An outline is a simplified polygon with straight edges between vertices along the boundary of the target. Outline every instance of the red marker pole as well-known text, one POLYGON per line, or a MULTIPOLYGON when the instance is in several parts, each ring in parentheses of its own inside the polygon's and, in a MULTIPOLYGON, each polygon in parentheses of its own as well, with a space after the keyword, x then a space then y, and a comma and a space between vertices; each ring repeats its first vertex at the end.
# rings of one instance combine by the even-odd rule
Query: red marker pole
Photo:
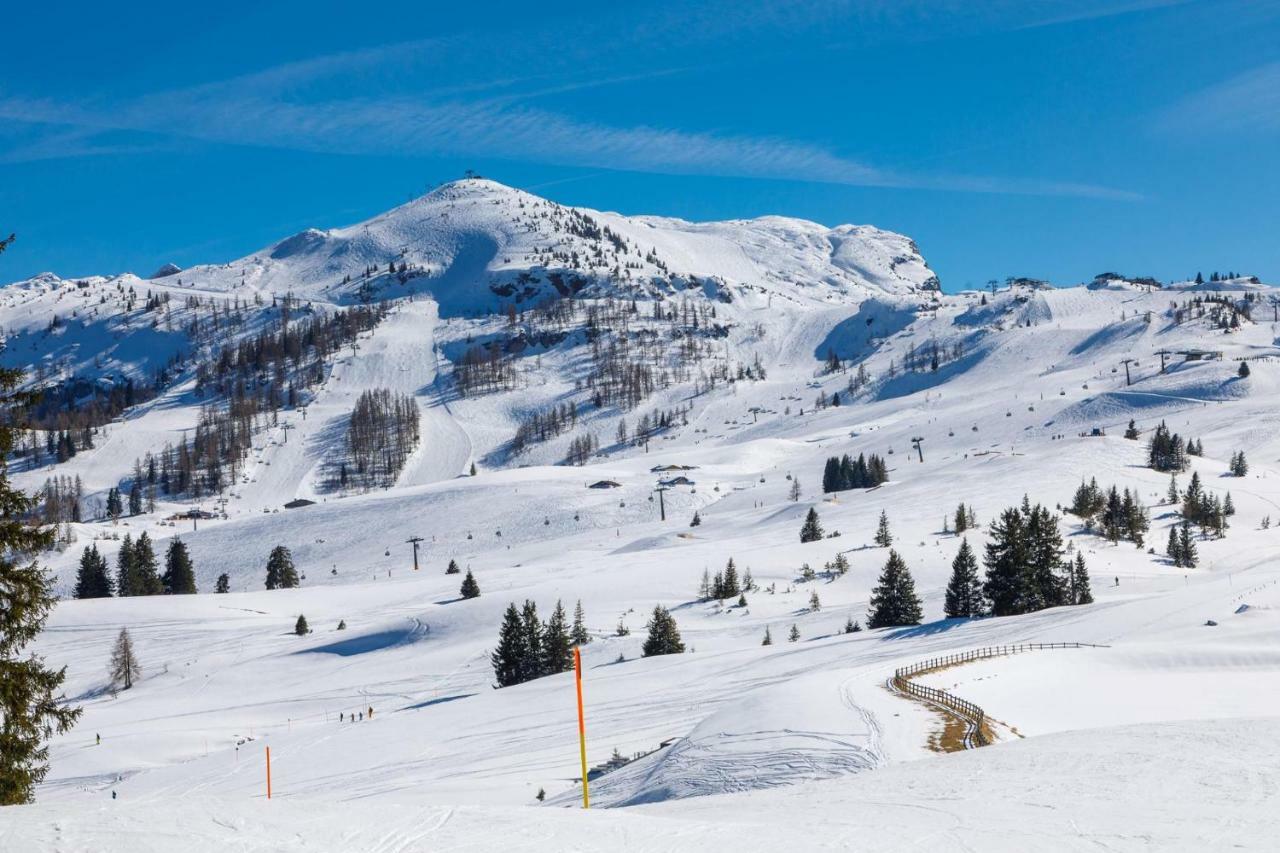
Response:
POLYGON ((585 727, 582 692, 582 667, 580 651, 576 646, 574 652, 575 675, 577 699, 578 722, 580 745, 580 754, 583 790, 583 809, 589 809, 589 795, 587 773, 587 765, 585 741, 585 727))
POLYGON ((270 800, 272 795, 271 780, 271 765, 270 748, 268 745, 265 749, 266 755, 266 773, 267 799, 270 800))

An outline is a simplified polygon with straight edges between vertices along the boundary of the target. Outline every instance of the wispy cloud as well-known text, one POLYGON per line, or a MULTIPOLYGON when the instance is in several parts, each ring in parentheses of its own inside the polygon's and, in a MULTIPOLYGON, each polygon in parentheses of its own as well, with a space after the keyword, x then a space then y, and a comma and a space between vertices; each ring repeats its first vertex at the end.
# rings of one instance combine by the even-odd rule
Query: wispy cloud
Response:
POLYGON ((689 60, 690 47, 715 38, 720 47, 759 32, 780 38, 827 32, 834 22, 858 24, 845 30, 891 37, 943 31, 951 24, 1005 29, 1036 25, 1067 14, 1100 15, 1171 0, 991 0, 977 11, 955 0, 829 0, 825 3, 778 0, 739 7, 719 0, 692 9, 677 3, 642 15, 625 7, 596 19, 549 25, 546 32, 497 33, 478 51, 474 39, 458 35, 337 53, 279 65, 220 81, 126 99, 102 98, 74 101, 0 96, 0 120, 44 125, 49 131, 41 138, 0 151, 0 162, 119 151, 120 134, 344 154, 499 158, 596 169, 806 181, 842 185, 902 187, 971 192, 1134 199, 1136 194, 1093 184, 979 175, 904 172, 784 137, 705 132, 646 125, 618 126, 565 114, 539 105, 566 92, 688 72, 688 68, 654 58, 689 60), (534 74, 493 76, 494 57, 502 57, 502 68, 537 68, 534 74), (619 51, 619 37, 632 49, 619 51))
POLYGON ((37 100, 0 98, 0 118, 76 127, 80 136, 88 130, 168 134, 207 142, 271 147, 339 154, 384 154, 414 156, 465 156, 525 160, 568 166, 654 173, 776 179, 858 186, 902 187, 987 193, 1060 195, 1131 200, 1134 194, 1096 185, 982 176, 902 174, 835 154, 822 148, 782 138, 725 135, 643 126, 619 127, 583 121, 549 111, 500 101, 426 103, 410 98, 364 98, 301 104, 244 93, 223 92, 215 96, 173 93, 146 98, 107 109, 37 100))
POLYGON ((1280 130, 1280 60, 1257 67, 1225 81, 1201 90, 1187 97, 1164 112, 1160 119, 1161 127, 1172 132, 1193 130, 1203 128, 1266 131, 1280 130))

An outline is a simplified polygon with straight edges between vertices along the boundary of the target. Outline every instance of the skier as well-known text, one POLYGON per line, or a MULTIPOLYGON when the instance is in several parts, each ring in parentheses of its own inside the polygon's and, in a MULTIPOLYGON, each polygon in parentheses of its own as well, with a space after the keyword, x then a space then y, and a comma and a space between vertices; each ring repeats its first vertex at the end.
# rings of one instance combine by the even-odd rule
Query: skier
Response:
POLYGON ((100 733, 95 735, 96 739, 96 745, 100 745, 101 741, 100 733))
POLYGON ((1119 585, 1119 579, 1117 575, 1114 580, 1114 584, 1117 588, 1119 585))
POLYGON ((340 712, 340 722, 343 722, 344 720, 344 712, 340 712))
POLYGON ((371 706, 368 709, 368 715, 371 719, 373 715, 373 710, 371 706))
POLYGON ((112 795, 113 800, 117 799, 117 794, 115 790, 113 788, 111 796, 112 795))

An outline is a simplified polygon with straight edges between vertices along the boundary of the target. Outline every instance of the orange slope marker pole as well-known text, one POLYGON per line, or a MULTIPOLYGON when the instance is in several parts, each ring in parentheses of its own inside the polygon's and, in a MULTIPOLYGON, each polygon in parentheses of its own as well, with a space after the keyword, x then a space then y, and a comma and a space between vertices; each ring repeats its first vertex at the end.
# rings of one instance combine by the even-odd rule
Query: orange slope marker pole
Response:
POLYGON ((582 693, 582 666, 580 649, 574 647, 574 665, 575 663, 578 721, 583 791, 583 809, 589 809, 589 795, 587 773, 587 765, 585 741, 585 726, 582 693))
POLYGON ((266 746, 266 775, 267 799, 270 800, 272 796, 271 775, 271 764, 270 747, 266 746))

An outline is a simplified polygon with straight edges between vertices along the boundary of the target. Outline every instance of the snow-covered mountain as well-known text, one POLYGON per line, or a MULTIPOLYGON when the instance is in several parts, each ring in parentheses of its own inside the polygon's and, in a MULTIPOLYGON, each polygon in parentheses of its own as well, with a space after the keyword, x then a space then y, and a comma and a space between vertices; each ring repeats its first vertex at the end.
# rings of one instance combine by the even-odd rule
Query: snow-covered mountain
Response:
POLYGON ((52 392, 9 469, 27 490, 83 485, 80 519, 61 522, 64 549, 41 556, 70 596, 83 547, 92 542, 114 563, 124 534, 189 546, 200 594, 61 602, 38 649, 68 671, 68 694, 87 709, 79 727, 54 741, 52 771, 35 807, 6 811, 0 836, 18 849, 144 849, 160 831, 190 847, 399 849, 479 847, 665 849, 703 844, 773 850, 823 828, 825 845, 1007 850, 1265 847, 1274 829, 1276 699, 1280 694, 1280 572, 1274 560, 1280 517, 1280 331, 1273 288, 1244 276, 1166 284, 1110 273, 1074 288, 1016 279, 992 291, 944 294, 910 239, 875 229, 774 218, 707 224, 570 209, 486 180, 460 181, 355 227, 305 231, 230 264, 66 281, 47 274, 0 290, 3 360, 52 392), (944 593, 962 537, 982 560, 994 520, 1024 498, 1056 510, 1068 555, 1086 557, 1095 603, 998 618, 943 619, 944 593), (548 612, 581 601, 592 642, 583 648, 589 763, 640 756, 592 783, 601 815, 562 811, 580 797, 573 676, 561 673, 495 691, 489 660, 506 607, 529 600, 548 612), (931 672, 923 681, 986 707, 996 746, 941 755, 956 722, 884 688, 895 667, 972 648, 1049 642, 1097 644, 1004 656, 931 672), (386 483, 355 484, 349 428, 368 391, 412 401, 419 435, 386 483), (889 551, 872 540, 882 510, 923 603, 923 625, 843 633, 865 614, 889 551), (1164 549, 1184 510, 1166 496, 1195 476, 1205 492, 1233 500, 1227 537, 1197 536, 1197 567, 1176 566, 1164 549), (1150 518, 1142 548, 1061 510, 1085 479, 1128 491, 1150 518), (828 458, 878 454, 890 478, 876 488, 821 492, 828 458), (1204 447, 1175 478, 1147 466, 1146 442, 1161 423, 1204 447), (204 487, 176 487, 182 464, 146 470, 166 445, 201 448, 224 442, 236 463, 188 470, 204 487), (144 675, 130 691, 114 691, 103 673, 112 638, 126 624, 136 640, 144 675), (653 605, 671 608, 687 653, 639 657, 653 605), (730 560, 754 581, 744 599, 703 600, 699 579, 730 560), (263 591, 264 561, 275 544, 291 548, 302 588, 263 591), (157 508, 105 518, 109 491, 152 490, 157 508), (462 601, 449 561, 475 573, 482 595, 462 601), (829 536, 801 545, 797 534, 810 507, 829 536), (275 799, 263 801, 262 746, 272 746, 275 799), (957 536, 952 519, 963 502, 978 523, 957 536), (301 613, 314 633, 291 633, 301 613))

